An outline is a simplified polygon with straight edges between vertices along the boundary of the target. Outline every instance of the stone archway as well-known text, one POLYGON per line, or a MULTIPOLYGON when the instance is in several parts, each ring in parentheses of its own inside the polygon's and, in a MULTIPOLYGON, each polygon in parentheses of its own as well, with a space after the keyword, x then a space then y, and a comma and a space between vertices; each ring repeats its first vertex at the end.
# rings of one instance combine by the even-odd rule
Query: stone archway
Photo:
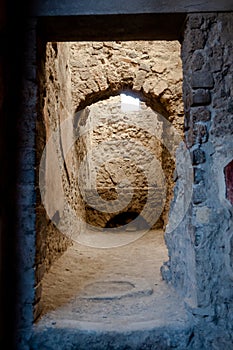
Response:
MULTIPOLYGON (((183 138, 183 114, 182 91, 182 71, 180 53, 180 45, 178 41, 171 42, 145 41, 124 42, 120 41, 108 42, 92 42, 70 43, 71 50, 70 63, 72 78, 72 87, 73 111, 76 112, 98 101, 117 95, 124 90, 132 93, 137 96, 153 110, 165 117, 183 138)), ((174 159, 171 159, 168 149, 162 145, 163 149, 163 166, 168 185, 168 199, 164 215, 164 221, 167 222, 167 215, 173 187, 171 179, 174 171, 174 159)), ((165 124, 163 132, 166 139, 174 137, 169 133, 169 124, 165 124)))
MULTIPOLYGON (((78 124, 84 128, 90 123, 84 109, 92 104, 93 108, 103 101, 107 102, 106 98, 112 95, 115 96, 124 90, 128 93, 135 94, 143 100, 145 110, 154 110, 162 114, 161 119, 158 114, 156 123, 152 124, 152 128, 157 129, 157 124, 161 124, 158 137, 163 138, 162 133, 169 135, 168 127, 164 125, 163 118, 173 126, 179 125, 178 129, 181 135, 182 116, 181 63, 178 43, 171 43, 171 58, 169 54, 169 44, 151 42, 147 45, 143 42, 138 43, 138 48, 131 49, 133 43, 117 43, 117 56, 113 53, 116 49, 113 43, 85 43, 77 44, 76 51, 78 56, 69 58, 68 51, 75 44, 53 42, 47 44, 44 78, 41 82, 41 115, 44 119, 46 133, 44 135, 46 142, 51 134, 58 128, 59 141, 57 145, 61 168, 63 169, 62 176, 63 189, 70 205, 78 212, 85 217, 85 208, 76 185, 77 172, 76 165, 84 155, 90 142, 79 138, 79 142, 76 146, 77 152, 68 154, 64 151, 68 136, 75 139, 75 130, 78 124), (62 122, 66 120, 69 115, 76 112, 82 116, 79 118, 74 117, 67 133, 62 130, 62 122), (72 83, 72 89, 69 90, 69 76, 72 83), (118 71, 116 75, 112 73, 118 65, 118 71), (90 54, 90 47, 94 50, 95 54, 90 54), (130 56, 139 56, 137 61, 130 56), (98 70, 105 69, 105 64, 107 68, 105 72, 98 70), (99 79, 104 79, 106 73, 105 83, 99 79), (174 78, 176 68, 178 72, 174 78), (68 110, 72 104, 72 110, 68 110)), ((42 225, 42 232, 38 231, 38 242, 46 246, 47 252, 44 260, 40 260, 41 265, 48 269, 60 254, 70 243, 59 234, 56 242, 56 228, 48 221, 47 230, 42 225), (39 239, 42 235, 43 240, 39 239)), ((165 159, 166 150, 161 141, 157 143, 157 152, 166 176, 167 181, 171 181, 168 191, 172 194, 172 185, 171 174, 174 169, 174 159, 165 159)), ((55 211, 51 215, 52 222, 56 224, 55 219, 59 221, 62 216, 62 205, 59 210, 51 207, 55 211)), ((145 145, 149 150, 152 139, 147 130, 142 134, 145 145)), ((54 184, 58 183, 54 167, 48 180, 54 184)), ((41 311, 39 289, 36 310, 41 311)), ((43 219, 44 211, 41 219, 39 211, 37 218, 39 222, 43 219)), ((131 134, 140 131, 140 125, 137 130, 131 130, 131 134)), ((42 245, 38 244, 38 258, 42 245)), ((150 115, 145 117, 152 122, 150 115)), ((168 195, 167 205, 169 206, 170 199, 168 195)), ((36 275, 40 272, 38 265, 36 275)), ((37 284, 41 286, 41 278, 37 284)), ((136 209, 132 206, 131 211, 136 209)), ((57 189, 55 193, 61 192, 57 189)), ((166 216, 168 211, 166 207, 166 216)), ((38 277, 42 278, 43 274, 38 277)))

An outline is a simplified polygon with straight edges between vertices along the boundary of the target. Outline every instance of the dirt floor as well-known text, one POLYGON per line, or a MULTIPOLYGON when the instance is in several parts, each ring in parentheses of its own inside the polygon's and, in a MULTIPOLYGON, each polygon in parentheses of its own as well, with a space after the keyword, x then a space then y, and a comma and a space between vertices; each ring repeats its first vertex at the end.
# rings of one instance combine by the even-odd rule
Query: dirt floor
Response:
MULTIPOLYGON (((75 242, 54 264, 43 280, 43 299, 44 307, 42 317, 34 324, 34 331, 31 341, 31 350, 46 349, 50 350, 57 349, 68 350, 72 349, 87 350, 118 350, 129 349, 136 350, 169 349, 186 350, 191 338, 193 330, 191 319, 182 299, 171 286, 161 279, 160 268, 163 262, 167 260, 167 250, 164 243, 163 232, 159 230, 152 230, 132 243, 115 248, 102 249, 92 248, 75 242)), ((91 239, 93 243, 93 233, 91 239)))
POLYGON ((123 305, 128 299, 138 295, 143 296, 149 295, 153 293, 153 289, 161 282, 160 268, 163 262, 167 260, 167 250, 164 241, 162 230, 151 230, 143 236, 132 243, 120 247, 103 249, 97 248, 93 248, 74 242, 72 246, 54 263, 50 270, 45 276, 43 280, 43 291, 42 295, 43 309, 42 316, 58 308, 63 307, 78 298, 82 298, 82 306, 86 303, 91 304, 91 300, 95 299, 97 303, 104 300, 111 300, 111 305, 114 299, 120 301, 123 305))

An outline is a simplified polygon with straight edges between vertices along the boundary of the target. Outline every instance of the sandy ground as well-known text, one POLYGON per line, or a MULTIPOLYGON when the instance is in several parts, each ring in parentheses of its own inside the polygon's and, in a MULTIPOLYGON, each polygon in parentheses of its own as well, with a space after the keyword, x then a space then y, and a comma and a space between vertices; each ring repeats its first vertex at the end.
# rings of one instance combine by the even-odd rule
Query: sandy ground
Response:
MULTIPOLYGON (((43 287, 42 299, 43 303, 43 315, 58 308, 63 307, 73 300, 82 296, 85 291, 90 295, 101 294, 101 287, 100 282, 103 281, 105 288, 104 295, 112 295, 126 292, 128 283, 114 284, 110 281, 122 281, 131 282, 137 280, 141 281, 140 286, 145 283, 145 293, 150 286, 152 289, 161 282, 160 268, 163 262, 167 260, 167 250, 164 241, 162 230, 151 230, 142 237, 138 239, 134 242, 121 247, 104 249, 88 247, 75 242, 54 264, 44 278, 42 287, 43 287)), ((120 304, 124 303, 123 299, 120 304)))

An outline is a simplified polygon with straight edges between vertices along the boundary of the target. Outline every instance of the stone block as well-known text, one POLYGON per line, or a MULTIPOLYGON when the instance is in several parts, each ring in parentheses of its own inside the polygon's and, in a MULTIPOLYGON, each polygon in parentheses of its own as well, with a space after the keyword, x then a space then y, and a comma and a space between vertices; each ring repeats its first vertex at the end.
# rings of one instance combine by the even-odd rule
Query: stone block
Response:
POLYGON ((197 184, 201 182, 202 180, 203 182, 204 176, 204 171, 202 169, 198 168, 194 168, 194 184, 197 184))
POLYGON ((103 47, 103 43, 101 42, 93 42, 92 46, 93 46, 94 49, 98 50, 102 48, 103 47))
POLYGON ((193 191, 193 203, 197 205, 198 204, 203 203, 207 198, 206 190, 204 185, 197 184, 199 185, 195 185, 193 191))
POLYGON ((198 29, 193 29, 190 34, 190 38, 189 43, 190 47, 189 48, 190 51, 201 49, 203 49, 205 45, 205 34, 202 30, 198 29))
POLYGON ((209 90, 202 89, 198 89, 194 91, 191 97, 191 106, 194 106, 209 105, 211 101, 211 95, 209 91, 209 90))
POLYGON ((208 134, 207 127, 205 125, 201 124, 196 124, 194 127, 194 138, 195 142, 200 143, 204 143, 208 141, 208 134))
POLYGON ((211 212, 210 208, 209 208, 205 206, 201 207, 200 207, 196 209, 196 220, 198 224, 205 224, 209 223, 210 219, 210 212, 211 212))
POLYGON ((197 14, 190 16, 189 19, 188 24, 191 29, 199 29, 201 26, 203 22, 203 16, 201 15, 195 15, 197 14))
POLYGON ((193 165, 197 165, 205 162, 206 160, 205 153, 201 149, 198 149, 194 150, 191 154, 192 159, 192 163, 193 165))
POLYGON ((189 148, 196 144, 202 144, 208 141, 208 133, 207 128, 205 125, 201 124, 197 124, 193 126, 195 127, 194 128, 190 128, 186 133, 186 141, 187 145, 189 148))
POLYGON ((164 72, 167 68, 167 63, 162 61, 158 61, 154 63, 151 69, 152 71, 160 74, 164 73, 164 72))
POLYGON ((228 115, 223 111, 222 111, 216 115, 214 119, 212 127, 210 132, 213 136, 218 137, 223 137, 227 135, 232 135, 233 133, 233 115, 228 115))
POLYGON ((205 61, 205 59, 202 53, 198 52, 196 52, 193 54, 192 65, 192 70, 195 71, 201 70, 203 68, 205 61))
POLYGON ((212 74, 210 72, 202 71, 197 71, 199 72, 194 72, 191 79, 191 84, 192 88, 196 89, 201 88, 212 89, 214 85, 214 82, 212 74))
POLYGON ((85 70, 80 70, 80 72, 79 73, 82 80, 86 80, 89 79, 90 75, 90 71, 87 69, 83 69, 85 70))
POLYGON ((134 86, 133 86, 135 90, 141 90, 142 87, 145 81, 145 80, 147 73, 145 70, 139 70, 137 73, 136 78, 134 84, 134 86))
POLYGON ((213 47, 213 54, 214 60, 211 60, 210 63, 210 67, 212 71, 213 72, 217 72, 222 71, 223 61, 223 50, 220 44, 219 46, 217 46, 213 47))
POLYGON ((211 118, 211 114, 209 110, 205 107, 197 107, 195 108, 191 108, 190 115, 190 117, 193 123, 200 122, 208 122, 211 118))
POLYGON ((150 70, 150 65, 143 62, 142 62, 139 67, 140 70, 143 70, 147 72, 150 72, 151 68, 150 70))

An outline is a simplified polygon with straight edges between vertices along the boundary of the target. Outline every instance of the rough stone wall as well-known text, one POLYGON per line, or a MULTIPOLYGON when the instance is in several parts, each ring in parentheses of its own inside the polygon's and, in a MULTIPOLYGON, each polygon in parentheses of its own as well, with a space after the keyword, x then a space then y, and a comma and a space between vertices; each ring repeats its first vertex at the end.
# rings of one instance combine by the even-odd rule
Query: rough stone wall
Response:
MULTIPOLYGON (((162 170, 159 166, 162 162, 163 149, 161 145, 161 141, 163 130, 163 122, 157 118, 157 114, 140 101, 139 111, 124 111, 120 96, 115 96, 103 101, 97 102, 88 107, 88 116, 84 128, 80 127, 81 134, 88 130, 89 149, 88 149, 90 157, 88 164, 88 173, 83 177, 86 196, 93 206, 86 206, 86 219, 89 224, 105 228, 109 221, 119 214, 127 212, 141 214, 146 221, 149 227, 151 227, 158 223, 166 197, 162 170), (121 210, 116 210, 116 212, 101 211, 97 209, 99 197, 94 197, 94 187, 102 199, 108 201, 119 199, 116 186, 120 184, 123 193, 121 210), (155 165, 149 175, 147 171, 154 160, 156 160, 155 165), (91 177, 92 173, 96 166, 98 167, 96 179, 91 177), (131 192, 133 196, 127 203, 127 195, 131 192), (122 184, 123 179, 128 179, 129 184, 122 184), (147 210, 144 210, 143 216, 143 209, 147 202, 148 199, 147 210), (149 200, 148 198, 148 191, 153 194, 149 200), (90 126, 86 127, 88 121, 90 126)), ((139 224, 135 229, 141 228, 139 224)))
MULTIPOLYGON (((182 92, 182 71, 180 55, 180 46, 179 42, 151 41, 119 42, 93 42, 71 43, 71 56, 70 63, 72 75, 72 85, 73 107, 74 112, 80 110, 89 105, 98 101, 120 93, 124 89, 138 93, 146 104, 169 120, 182 136, 183 132, 183 115, 182 92)), ((167 200, 163 214, 163 219, 166 224, 167 221, 167 214, 170 200, 172 196, 174 163, 166 147, 163 146, 162 165, 166 177, 167 187, 167 200)), ((170 133, 168 125, 163 131, 167 140, 170 133)))
MULTIPOLYGON (((39 66, 38 77, 40 85, 40 92, 38 108, 39 110, 37 122, 37 182, 38 186, 37 193, 37 205, 36 212, 37 216, 36 225, 37 236, 36 243, 36 286, 34 319, 36 319, 39 315, 43 306, 40 301, 42 290, 42 282, 44 273, 48 270, 54 260, 58 258, 67 248, 72 243, 60 228, 59 224, 64 217, 67 205, 72 196, 71 192, 75 192, 73 169, 75 166, 75 159, 64 153, 67 141, 73 137, 73 132, 72 128, 63 128, 63 122, 70 117, 70 111, 72 103, 71 98, 71 81, 70 72, 68 64, 69 60, 69 46, 65 43, 47 43, 46 47, 39 47, 42 59, 39 66), (48 142, 54 134, 57 136, 52 147, 48 148, 48 142), (46 145, 45 158, 43 163, 42 156, 46 145)), ((78 193, 74 195, 78 198, 78 193)))
MULTIPOLYGON (((189 15, 187 20, 182 49, 184 76, 185 130, 185 140, 188 147, 193 166, 192 201, 181 225, 173 231, 165 235, 170 257, 168 264, 163 269, 163 276, 183 293, 195 317, 196 328, 194 342, 194 349, 231 349, 233 345, 233 332, 232 269, 233 243, 232 204, 226 199, 227 192, 224 168, 233 160, 233 143, 232 139, 233 129, 233 88, 232 81, 233 65, 232 61, 233 23, 232 14, 201 14, 199 15, 189 15), (192 288, 187 288, 188 283, 192 288)), ((175 192, 182 185, 182 178, 178 178, 175 192)))
MULTIPOLYGON (((176 119, 176 123, 182 131, 183 121, 177 117, 183 117, 182 90, 182 65, 180 55, 180 45, 177 41, 172 42, 158 41, 130 41, 128 42, 93 42, 71 43, 71 56, 70 61, 72 76, 72 90, 74 110, 81 109, 82 107, 117 93, 124 88, 129 88, 136 92, 143 92, 155 102, 160 102, 168 112, 171 121, 176 119)), ((159 104, 157 103, 158 112, 160 112, 159 104)))

